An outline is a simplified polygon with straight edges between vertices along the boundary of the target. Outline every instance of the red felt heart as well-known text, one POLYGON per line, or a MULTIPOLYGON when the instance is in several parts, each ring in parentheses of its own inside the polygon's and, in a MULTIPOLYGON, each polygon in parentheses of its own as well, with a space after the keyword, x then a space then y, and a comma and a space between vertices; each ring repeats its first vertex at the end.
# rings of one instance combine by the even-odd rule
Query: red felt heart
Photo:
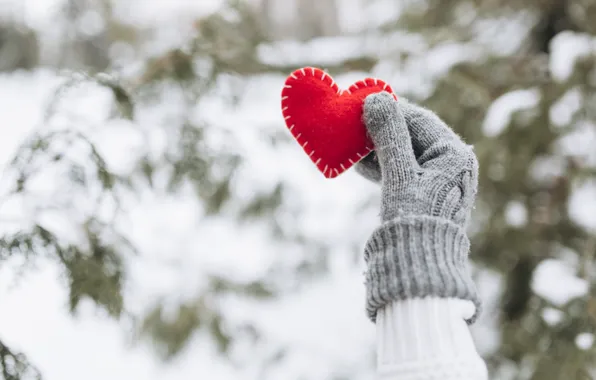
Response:
POLYGON ((282 93, 282 111, 288 129, 323 175, 328 178, 333 178, 347 170, 370 152, 375 147, 367 134, 366 128, 362 120, 364 98, 372 93, 384 91, 393 93, 389 85, 378 79, 369 78, 356 82, 346 90, 340 90, 334 80, 321 69, 307 67, 295 71, 287 78, 282 93))

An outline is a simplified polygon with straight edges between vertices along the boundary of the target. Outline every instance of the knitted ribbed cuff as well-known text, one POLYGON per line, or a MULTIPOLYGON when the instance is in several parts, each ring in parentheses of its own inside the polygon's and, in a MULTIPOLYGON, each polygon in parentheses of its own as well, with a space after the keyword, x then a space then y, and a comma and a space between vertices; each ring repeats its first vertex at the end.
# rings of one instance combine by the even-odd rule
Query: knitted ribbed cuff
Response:
POLYGON ((473 323, 480 311, 480 301, 469 271, 467 261, 469 249, 469 241, 463 228, 445 219, 427 216, 402 217, 386 222, 374 232, 365 247, 365 259, 368 268, 366 274, 366 307, 369 318, 374 322, 376 318, 377 310, 392 301, 431 296, 446 298, 457 298, 472 301, 476 306, 476 313, 466 322, 473 323))

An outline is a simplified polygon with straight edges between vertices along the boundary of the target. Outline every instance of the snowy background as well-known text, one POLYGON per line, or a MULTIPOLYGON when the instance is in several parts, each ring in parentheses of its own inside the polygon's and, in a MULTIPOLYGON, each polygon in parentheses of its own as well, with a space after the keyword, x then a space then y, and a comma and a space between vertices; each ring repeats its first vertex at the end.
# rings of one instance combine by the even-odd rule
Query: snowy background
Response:
MULTIPOLYGON (((91 82, 67 88, 55 105, 56 92, 72 75, 43 65, 35 69, 0 73, 0 191, 8 194, 16 177, 10 165, 22 143, 36 131, 78 130, 94 142, 112 172, 125 176, 133 171, 140 157, 162 158, 172 142, 169 125, 183 113, 196 122, 212 126, 206 138, 211 149, 238 154, 243 160, 233 178, 233 193, 237 200, 248 200, 254 193, 271 191, 282 182, 286 195, 276 215, 288 231, 293 229, 315 241, 326 241, 330 246, 324 275, 293 279, 291 274, 302 261, 317 260, 293 244, 271 238, 267 221, 256 219, 242 224, 231 219, 236 212, 232 203, 216 215, 205 219, 206 209, 187 185, 174 194, 165 191, 165 173, 156 173, 154 188, 121 193, 121 210, 107 198, 92 206, 89 197, 100 197, 97 189, 64 193, 66 172, 60 167, 48 167, 30 183, 27 194, 5 197, 0 204, 0 233, 11 233, 38 222, 68 242, 83 243, 80 226, 86 215, 95 213, 130 240, 140 254, 124 254, 127 277, 123 291, 128 311, 135 316, 147 312, 155 302, 163 302, 167 311, 208 291, 207 276, 217 275, 247 283, 270 276, 285 289, 283 296, 262 302, 233 296, 216 299, 229 329, 249 323, 261 336, 256 342, 240 338, 224 356, 204 331, 198 330, 182 352, 166 362, 157 355, 149 338, 136 341, 131 319, 114 320, 90 301, 82 301, 74 315, 68 312, 68 292, 60 265, 48 257, 37 257, 31 265, 22 257, 12 257, 0 264, 0 336, 5 343, 25 354, 48 380, 91 379, 175 379, 208 377, 212 379, 371 379, 374 373, 374 327, 364 316, 363 258, 356 254, 376 225, 378 188, 351 171, 331 181, 322 178, 291 140, 273 146, 268 137, 284 130, 278 99, 285 73, 260 74, 242 81, 221 75, 210 92, 193 104, 177 89, 165 90, 160 102, 139 103, 131 119, 114 117, 112 92, 91 82)), ((335 78, 341 88, 370 74, 389 81, 397 94, 430 95, 438 79, 458 62, 476 60, 488 50, 516 49, 510 38, 490 39, 490 27, 478 34, 479 45, 428 46, 420 37, 397 32, 389 39, 362 33, 397 17, 401 10, 399 2, 377 1, 369 6, 358 0, 340 0, 338 21, 344 35, 300 42, 286 40, 263 44, 258 50, 262 62, 279 65, 328 65, 361 55, 387 56, 396 50, 413 56, 405 65, 378 64, 371 72, 351 71, 335 78)), ((151 37, 133 54, 125 47, 115 47, 111 53, 124 79, 136 76, 143 60, 189 41, 192 22, 220 10, 220 1, 162 0, 129 0, 114 3, 113 15, 122 23, 151 29, 151 37)), ((557 307, 589 293, 590 282, 577 276, 575 256, 562 254, 539 263, 532 280, 532 291, 556 306, 545 309, 542 318, 554 326, 563 318, 557 307)), ((46 58, 51 61, 59 35, 56 26, 63 0, 0 0, 0 17, 15 18, 39 34, 46 58)), ((479 127, 487 137, 499 137, 517 111, 536 107, 542 94, 537 88, 525 88, 506 93, 493 102, 479 127)), ((555 36, 548 65, 555 81, 569 78, 576 60, 596 53, 596 38, 569 32, 555 36)), ((573 219, 594 234, 596 230, 596 183, 593 179, 577 185, 569 204, 573 219)), ((561 140, 558 149, 596 166, 596 128, 589 122, 561 140)), ((472 329, 481 354, 488 355, 498 347, 497 317, 488 311, 472 329)), ((496 308, 503 280, 495 271, 477 270, 477 280, 488 310, 496 308)), ((551 110, 551 124, 565 126, 580 105, 580 90, 570 91, 551 110)), ((522 227, 531 222, 525 204, 512 198, 504 213, 509 226, 522 227)), ((99 16, 89 11, 76 24, 82 34, 96 35, 107 27, 99 16)), ((531 169, 537 179, 555 176, 563 170, 559 161, 546 159, 531 169)), ((591 349, 594 337, 588 330, 575 339, 580 348, 591 349)), ((74 161, 85 155, 84 147, 76 147, 69 153, 74 161)), ((277 19, 281 24, 289 12, 281 6, 277 19)))

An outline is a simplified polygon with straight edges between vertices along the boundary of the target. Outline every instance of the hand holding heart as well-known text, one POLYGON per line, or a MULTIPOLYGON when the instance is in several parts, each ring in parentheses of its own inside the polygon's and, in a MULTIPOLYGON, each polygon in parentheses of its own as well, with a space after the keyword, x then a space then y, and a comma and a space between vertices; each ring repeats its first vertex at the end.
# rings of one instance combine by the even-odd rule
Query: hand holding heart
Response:
POLYGON ((287 79, 282 92, 282 112, 288 129, 310 159, 327 178, 334 178, 368 155, 374 148, 362 119, 364 99, 370 94, 384 91, 393 94, 391 87, 382 80, 369 78, 356 82, 346 90, 341 90, 332 78, 320 69, 308 67, 294 71, 287 79))

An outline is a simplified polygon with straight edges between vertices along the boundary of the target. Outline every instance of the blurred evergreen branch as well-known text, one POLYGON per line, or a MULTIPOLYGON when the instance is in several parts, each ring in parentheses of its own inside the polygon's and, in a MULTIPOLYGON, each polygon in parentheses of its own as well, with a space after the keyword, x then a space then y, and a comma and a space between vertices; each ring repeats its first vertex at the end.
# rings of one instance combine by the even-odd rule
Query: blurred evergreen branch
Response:
POLYGON ((29 363, 24 354, 15 352, 8 347, 0 340, 0 370, 3 379, 8 380, 34 379, 39 380, 41 379, 41 375, 37 369, 29 363))

